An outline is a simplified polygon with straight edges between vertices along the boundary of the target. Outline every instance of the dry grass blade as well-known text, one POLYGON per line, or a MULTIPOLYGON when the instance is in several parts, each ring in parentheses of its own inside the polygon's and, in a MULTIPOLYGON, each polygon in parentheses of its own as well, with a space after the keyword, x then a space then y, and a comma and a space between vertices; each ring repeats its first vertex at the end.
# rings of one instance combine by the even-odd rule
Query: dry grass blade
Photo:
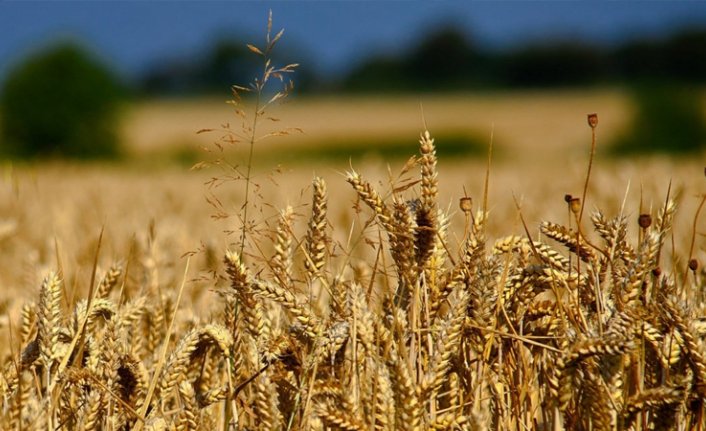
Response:
MULTIPOLYGON (((167 331, 167 336, 164 340, 161 353, 152 378, 141 409, 139 413, 140 417, 145 419, 159 378, 161 376, 164 365, 166 359, 166 355, 169 344, 168 341, 170 336, 176 319, 176 315, 186 282, 186 278, 189 268, 190 259, 187 259, 185 267, 184 274, 177 298, 175 309, 167 331)), ((134 431, 140 431, 143 426, 143 422, 139 421, 134 431)))

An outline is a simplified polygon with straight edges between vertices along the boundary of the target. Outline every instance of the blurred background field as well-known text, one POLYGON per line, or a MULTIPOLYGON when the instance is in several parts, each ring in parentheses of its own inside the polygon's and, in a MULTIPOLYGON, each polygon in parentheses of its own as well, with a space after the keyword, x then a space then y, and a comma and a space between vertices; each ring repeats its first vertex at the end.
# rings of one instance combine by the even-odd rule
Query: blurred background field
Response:
MULTIPOLYGON (((495 94, 475 94, 471 93, 376 96, 372 95, 338 96, 334 95, 296 97, 272 111, 282 120, 270 126, 274 129, 293 127, 301 128, 303 132, 270 141, 258 148, 259 162, 295 162, 306 163, 332 159, 339 162, 359 158, 367 153, 405 158, 415 149, 416 137, 425 125, 438 137, 440 154, 483 157, 493 136, 498 158, 511 162, 532 160, 536 157, 563 159, 585 153, 586 134, 584 118, 587 112, 601 112, 601 137, 607 142, 625 129, 633 110, 624 92, 618 89, 593 90, 514 91, 495 94), (385 151, 390 146, 394 151, 385 151)), ((171 157, 188 156, 198 160, 200 147, 209 145, 213 140, 214 134, 196 135, 195 131, 235 121, 224 99, 194 100, 158 100, 138 103, 126 116, 122 129, 130 152, 137 156, 158 154, 167 161, 171 157)))

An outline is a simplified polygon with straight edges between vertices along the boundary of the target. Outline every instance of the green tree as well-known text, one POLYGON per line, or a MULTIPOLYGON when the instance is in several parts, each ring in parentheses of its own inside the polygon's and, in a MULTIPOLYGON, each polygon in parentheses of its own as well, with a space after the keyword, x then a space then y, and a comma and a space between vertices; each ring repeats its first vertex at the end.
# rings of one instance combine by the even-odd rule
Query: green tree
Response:
POLYGON ((471 86, 473 80, 478 81, 478 72, 475 68, 479 55, 475 47, 461 30, 455 27, 445 27, 428 35, 406 58, 406 68, 412 75, 415 87, 432 90, 441 89, 452 89, 471 86))
POLYGON ((117 131, 117 114, 124 93, 116 79, 105 66, 75 44, 63 43, 42 51, 24 61, 10 72, 0 95, 0 122, 2 129, 2 141, 3 152, 12 156, 28 158, 43 158, 60 157, 83 158, 111 157, 118 154, 119 146, 117 131))
POLYGON ((706 147, 706 122, 704 118, 704 107, 701 100, 701 91, 690 87, 673 84, 644 83, 633 88, 632 96, 636 112, 629 129, 613 143, 613 149, 615 153, 647 153, 651 152, 674 153, 687 153, 701 151, 706 147))

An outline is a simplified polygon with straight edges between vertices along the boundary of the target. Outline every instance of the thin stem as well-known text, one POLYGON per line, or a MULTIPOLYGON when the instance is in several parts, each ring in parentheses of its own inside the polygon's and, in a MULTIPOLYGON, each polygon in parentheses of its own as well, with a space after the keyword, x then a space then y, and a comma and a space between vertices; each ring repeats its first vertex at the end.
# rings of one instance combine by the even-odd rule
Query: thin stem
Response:
POLYGON ((689 263, 693 256, 697 226, 700 213, 703 207, 706 202, 706 195, 703 195, 694 217, 692 228, 692 234, 690 242, 689 252, 688 256, 686 260, 686 265, 684 273, 682 279, 682 288, 684 288, 687 280, 689 269, 689 263))
MULTIPOLYGON (((672 180, 670 179, 665 199, 663 210, 662 209, 663 214, 667 214, 667 208, 668 208, 671 195, 672 180)), ((662 249, 662 241, 660 241, 655 260, 655 263, 658 267, 660 262, 662 249)), ((667 218, 663 215, 659 228, 660 235, 662 235, 664 231, 665 219, 667 218)), ((675 283, 677 276, 675 270, 675 283)))
POLYGON ((583 190, 581 201, 581 206, 578 220, 579 224, 581 223, 585 205, 588 186, 592 168, 592 165, 595 153, 596 141, 596 136, 595 127, 591 127, 592 136, 591 145, 591 150, 589 160, 588 168, 583 190))
POLYGON ((494 136, 494 123, 491 132, 490 141, 488 151, 488 157, 484 184, 483 205, 483 215, 486 216, 488 209, 488 192, 490 176, 492 157, 493 144, 494 136))
MULTIPOLYGON (((589 125, 591 129, 591 148, 587 172, 583 188, 579 214, 577 220, 577 251, 578 255, 577 262, 577 285, 580 284, 581 264, 580 250, 582 233, 581 234, 582 219, 584 211, 586 199, 587 191, 591 173, 593 160, 595 153, 596 140, 595 125, 591 123, 591 116, 589 116, 589 125)), ((600 333, 602 333, 602 329, 601 318, 598 319, 600 333)), ((595 293, 597 302, 599 301, 597 288, 595 293)))
POLYGON ((250 137, 250 142, 247 169, 245 179, 245 200, 243 206, 243 215, 241 237, 240 256, 243 256, 246 239, 247 226, 248 220, 249 196, 251 180, 251 175, 254 150, 254 146, 256 139, 256 133, 260 107, 263 82, 260 82, 257 87, 257 94, 252 129, 250 137))

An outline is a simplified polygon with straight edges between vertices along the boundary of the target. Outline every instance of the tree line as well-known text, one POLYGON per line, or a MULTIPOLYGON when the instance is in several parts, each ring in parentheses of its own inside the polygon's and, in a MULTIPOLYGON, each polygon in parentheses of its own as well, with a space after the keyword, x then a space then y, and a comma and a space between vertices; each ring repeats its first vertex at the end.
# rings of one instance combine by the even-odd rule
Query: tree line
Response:
MULTIPOLYGON (((415 45, 397 53, 372 54, 340 76, 329 76, 304 66, 296 79, 299 92, 370 92, 449 91, 490 89, 543 88, 633 84, 637 82, 674 82, 694 84, 706 84, 706 28, 685 29, 665 37, 635 39, 612 45, 598 44, 574 39, 534 41, 523 45, 502 49, 492 49, 476 42, 457 27, 445 27, 427 35, 415 45)), ((223 89, 252 75, 255 64, 241 40, 221 40, 198 59, 165 61, 146 71, 136 84, 139 92, 149 95, 182 95, 212 93, 222 94, 223 89)), ((317 63, 298 60, 306 66, 317 63)), ((294 60, 286 57, 280 61, 294 60)))

